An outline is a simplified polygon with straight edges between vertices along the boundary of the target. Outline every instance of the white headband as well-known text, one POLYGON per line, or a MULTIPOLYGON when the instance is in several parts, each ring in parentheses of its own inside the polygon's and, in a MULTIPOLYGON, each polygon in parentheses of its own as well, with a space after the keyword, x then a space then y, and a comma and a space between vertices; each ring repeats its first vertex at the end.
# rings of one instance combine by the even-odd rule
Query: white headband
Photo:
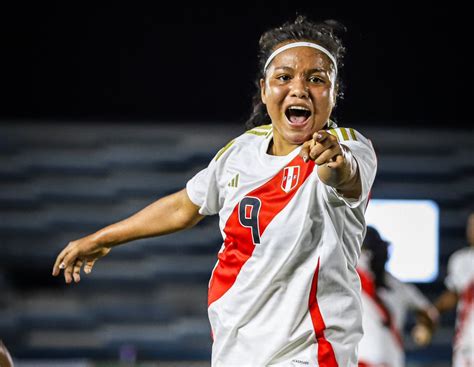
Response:
POLYGON ((294 42, 285 45, 275 50, 268 58, 265 64, 264 68, 264 72, 266 72, 266 70, 271 61, 280 53, 288 49, 296 47, 310 47, 318 50, 326 54, 332 62, 335 68, 336 76, 338 71, 337 68, 337 63, 335 57, 325 48, 315 43, 309 42, 294 42))

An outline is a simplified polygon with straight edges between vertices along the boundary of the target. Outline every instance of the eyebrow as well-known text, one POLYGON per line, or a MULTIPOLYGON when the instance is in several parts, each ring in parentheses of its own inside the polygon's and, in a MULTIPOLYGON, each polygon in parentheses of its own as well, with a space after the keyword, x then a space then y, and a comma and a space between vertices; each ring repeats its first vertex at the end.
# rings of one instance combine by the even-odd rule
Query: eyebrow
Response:
MULTIPOLYGON (((308 74, 319 73, 329 72, 330 71, 325 69, 319 68, 315 68, 308 70, 308 74)), ((293 71, 294 69, 290 67, 282 66, 281 67, 277 67, 273 70, 281 70, 279 69, 286 71, 293 71)))

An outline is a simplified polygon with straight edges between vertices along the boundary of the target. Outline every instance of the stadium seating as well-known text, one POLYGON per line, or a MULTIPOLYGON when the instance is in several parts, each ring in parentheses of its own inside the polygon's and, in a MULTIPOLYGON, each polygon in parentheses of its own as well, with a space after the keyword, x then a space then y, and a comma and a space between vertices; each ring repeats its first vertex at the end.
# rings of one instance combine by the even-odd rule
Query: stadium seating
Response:
MULTIPOLYGON (((143 360, 172 360, 209 361, 211 340, 206 311, 207 284, 222 242, 216 217, 209 217, 191 230, 118 247, 77 285, 65 285, 62 279, 51 277, 51 269, 57 254, 68 242, 128 216, 160 197, 183 188, 187 180, 204 167, 217 151, 235 136, 243 132, 243 126, 228 123, 222 125, 182 124, 175 126, 147 123, 22 123, 3 124, 0 128, 0 272, 0 335, 16 358, 24 360, 49 358, 111 360, 130 350, 143 360)), ((371 137, 378 155, 379 169, 372 196, 379 198, 428 198, 437 201, 441 208, 440 251, 440 275, 434 283, 420 285, 420 289, 432 299, 442 290, 448 256, 465 244, 464 218, 474 197, 473 133, 452 129, 442 133, 392 128, 360 128, 360 131, 371 137)), ((431 346, 421 349, 408 342, 408 358, 419 365, 433 366, 437 361, 449 361, 454 315, 446 317, 431 346)))

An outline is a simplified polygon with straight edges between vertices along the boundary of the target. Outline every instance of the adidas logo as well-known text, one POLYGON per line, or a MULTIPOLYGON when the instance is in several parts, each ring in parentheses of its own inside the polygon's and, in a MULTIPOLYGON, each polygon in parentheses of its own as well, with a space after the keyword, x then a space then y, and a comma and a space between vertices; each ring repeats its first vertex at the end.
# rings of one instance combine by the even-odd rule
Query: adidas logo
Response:
POLYGON ((238 187, 239 179, 239 174, 237 173, 228 184, 229 187, 232 187, 237 188, 238 187))

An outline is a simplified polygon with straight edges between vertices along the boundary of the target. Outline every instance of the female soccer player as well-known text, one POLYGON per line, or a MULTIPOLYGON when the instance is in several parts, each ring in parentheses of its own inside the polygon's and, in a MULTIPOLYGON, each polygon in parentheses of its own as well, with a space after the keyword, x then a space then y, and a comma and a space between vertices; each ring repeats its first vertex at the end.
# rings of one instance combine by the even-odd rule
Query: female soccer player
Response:
POLYGON ((58 275, 63 269, 66 282, 79 281, 81 268, 88 274, 97 260, 108 253, 114 246, 142 238, 166 234, 194 226, 205 216, 219 214, 223 243, 209 283, 208 311, 213 337, 212 366, 357 366, 357 345, 362 335, 360 284, 356 266, 365 229, 364 212, 376 172, 376 159, 371 142, 353 128, 339 128, 330 119, 339 91, 339 75, 344 48, 332 22, 314 23, 299 15, 296 20, 265 32, 260 39, 258 90, 252 114, 247 122, 248 131, 237 137, 217 152, 206 168, 196 174, 181 191, 162 198, 130 217, 68 244, 59 254, 53 267, 53 275, 58 275))
POLYGON ((436 299, 435 305, 441 314, 445 313, 456 308, 456 312, 455 333, 453 343, 453 350, 452 367, 474 366, 474 212, 471 212, 468 217, 466 228, 466 237, 469 245, 459 249, 450 255, 448 263, 447 274, 445 281, 446 290, 436 299))
POLYGON ((430 342, 439 317, 438 312, 435 307, 420 291, 415 285, 402 282, 384 269, 389 257, 389 243, 383 239, 374 227, 368 226, 362 247, 362 254, 358 264, 357 270, 360 276, 362 284, 363 323, 364 334, 359 346, 359 367, 405 367, 405 351, 403 333, 408 314, 412 312, 416 317, 416 323, 411 333, 416 344, 424 347, 430 342))

